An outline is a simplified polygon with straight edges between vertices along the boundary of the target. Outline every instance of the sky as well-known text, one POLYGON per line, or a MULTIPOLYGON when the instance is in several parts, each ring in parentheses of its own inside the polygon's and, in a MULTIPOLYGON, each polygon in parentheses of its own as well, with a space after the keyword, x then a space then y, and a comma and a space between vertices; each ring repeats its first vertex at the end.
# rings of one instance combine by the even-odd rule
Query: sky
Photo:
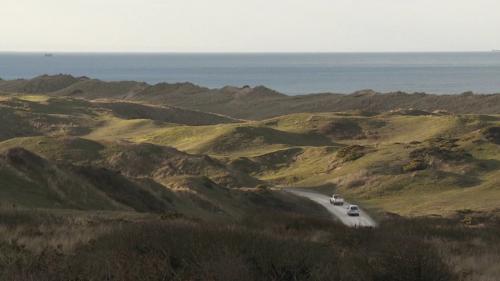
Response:
POLYGON ((487 51, 500 48, 500 1, 496 0, 43 0, 0 0, 0 51, 85 52, 395 52, 468 51, 487 51))

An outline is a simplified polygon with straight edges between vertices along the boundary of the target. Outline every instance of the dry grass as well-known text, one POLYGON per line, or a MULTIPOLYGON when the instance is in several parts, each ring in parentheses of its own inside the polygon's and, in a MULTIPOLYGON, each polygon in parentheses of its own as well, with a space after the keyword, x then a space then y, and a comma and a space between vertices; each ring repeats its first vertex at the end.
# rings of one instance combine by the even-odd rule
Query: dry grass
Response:
POLYGON ((350 229, 327 220, 285 212, 275 212, 271 214, 251 214, 237 223, 206 223, 178 217, 151 217, 139 220, 132 217, 125 220, 107 217, 94 217, 92 225, 82 219, 81 214, 56 215, 29 212, 4 214, 5 221, 11 223, 1 229, 2 234, 21 236, 16 240, 0 240, 0 278, 4 280, 204 280, 374 280, 442 281, 454 280, 454 275, 440 257, 435 247, 416 231, 421 226, 431 235, 436 235, 427 224, 404 222, 397 227, 391 223, 380 229, 350 229), (89 231, 70 239, 66 236, 75 234, 82 225, 91 226, 89 231), (50 223, 48 227, 39 225, 50 223), (5 233, 10 228, 13 232, 5 233), (32 231, 24 231, 30 227, 32 231))

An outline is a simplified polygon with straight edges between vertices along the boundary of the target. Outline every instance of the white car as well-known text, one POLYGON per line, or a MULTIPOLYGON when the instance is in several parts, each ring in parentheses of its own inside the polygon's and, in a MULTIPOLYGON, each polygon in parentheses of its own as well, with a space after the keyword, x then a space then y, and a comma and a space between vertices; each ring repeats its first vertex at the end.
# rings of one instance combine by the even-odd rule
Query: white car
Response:
POLYGON ((336 194, 334 194, 330 199, 330 203, 334 205, 341 206, 345 205, 344 204, 344 200, 340 195, 336 194))
POLYGON ((346 214, 349 216, 359 216, 360 214, 360 210, 358 206, 356 205, 349 205, 347 208, 346 214))

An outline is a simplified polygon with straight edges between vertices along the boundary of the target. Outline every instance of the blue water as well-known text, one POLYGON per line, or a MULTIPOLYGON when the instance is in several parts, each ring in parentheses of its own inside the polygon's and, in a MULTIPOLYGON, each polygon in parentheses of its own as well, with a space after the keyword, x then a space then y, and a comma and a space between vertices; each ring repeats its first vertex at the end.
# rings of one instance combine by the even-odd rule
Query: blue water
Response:
POLYGON ((298 94, 323 92, 349 93, 362 89, 372 89, 383 92, 394 91, 420 92, 456 94, 471 90, 478 93, 500 93, 500 52, 485 52, 483 53, 333 53, 311 54, 69 54, 55 53, 53 57, 47 57, 38 53, 0 53, 0 76, 4 79, 29 78, 43 74, 67 73, 79 76, 87 76, 104 80, 133 80, 151 83, 188 81, 212 88, 228 85, 240 86, 245 85, 264 85, 287 94, 298 94))

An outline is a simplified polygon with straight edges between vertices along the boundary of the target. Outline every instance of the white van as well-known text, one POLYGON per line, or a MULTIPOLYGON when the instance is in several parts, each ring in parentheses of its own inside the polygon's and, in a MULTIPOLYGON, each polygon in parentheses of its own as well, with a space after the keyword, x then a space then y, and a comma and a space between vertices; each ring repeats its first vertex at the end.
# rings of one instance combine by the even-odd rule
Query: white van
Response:
POLYGON ((333 194, 331 198, 330 199, 330 203, 337 206, 343 206, 344 204, 344 200, 341 196, 337 194, 333 194))

